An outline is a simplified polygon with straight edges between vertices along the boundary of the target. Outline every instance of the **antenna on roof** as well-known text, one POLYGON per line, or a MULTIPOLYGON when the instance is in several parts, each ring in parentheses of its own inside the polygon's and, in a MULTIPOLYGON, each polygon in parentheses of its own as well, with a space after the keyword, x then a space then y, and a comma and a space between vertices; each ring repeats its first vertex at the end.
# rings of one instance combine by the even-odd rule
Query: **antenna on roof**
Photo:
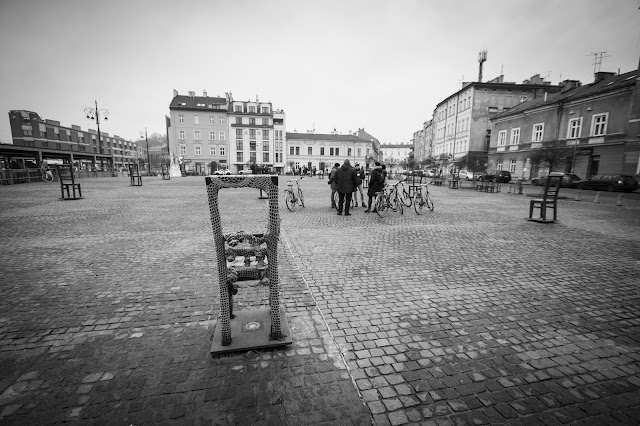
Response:
POLYGON ((604 55, 608 52, 604 51, 600 51, 602 52, 593 52, 588 55, 594 55, 594 75, 596 72, 600 72, 602 60, 603 57, 609 57, 609 55, 604 55))

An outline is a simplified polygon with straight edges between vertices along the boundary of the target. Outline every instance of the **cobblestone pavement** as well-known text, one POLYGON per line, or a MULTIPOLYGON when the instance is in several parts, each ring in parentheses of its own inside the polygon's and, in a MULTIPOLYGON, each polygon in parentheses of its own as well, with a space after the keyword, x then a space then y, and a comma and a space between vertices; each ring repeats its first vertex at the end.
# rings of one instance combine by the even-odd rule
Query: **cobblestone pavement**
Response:
MULTIPOLYGON (((560 199, 558 224, 527 223, 529 197, 508 193, 486 194, 467 189, 431 188, 436 210, 419 217, 411 210, 382 219, 358 206, 349 218, 330 211, 327 180, 303 179, 306 207, 290 213, 281 202, 282 231, 279 258, 282 294, 294 344, 282 348, 211 357, 209 352, 219 306, 212 233, 203 177, 143 180, 143 187, 129 187, 127 178, 82 180, 84 200, 59 201, 59 187, 44 183, 0 187, 0 424, 37 424, 75 422, 83 424, 377 424, 639 424, 640 391, 640 202, 628 200, 618 207, 614 197, 603 197, 598 205, 583 194, 582 200, 560 199)), ((223 232, 262 232, 266 228, 266 201, 258 199, 258 190, 222 190, 223 232)), ((266 289, 242 289, 236 299, 236 309, 250 309, 266 305, 266 289)))

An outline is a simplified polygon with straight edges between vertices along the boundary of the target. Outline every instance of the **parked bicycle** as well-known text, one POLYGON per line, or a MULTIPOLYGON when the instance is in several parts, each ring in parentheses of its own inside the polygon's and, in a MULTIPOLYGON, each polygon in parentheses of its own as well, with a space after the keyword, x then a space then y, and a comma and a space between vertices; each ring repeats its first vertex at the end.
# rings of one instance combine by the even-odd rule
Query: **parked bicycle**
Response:
MULTIPOLYGON (((304 207, 304 199, 302 191, 300 187, 299 181, 297 179, 287 180, 287 187, 284 191, 285 203, 289 211, 293 211, 299 206, 304 207), (295 184, 296 188, 294 191, 294 185, 295 184)), ((300 180, 304 178, 301 176, 300 180)))
POLYGON ((427 183, 418 185, 414 193, 413 199, 413 203, 414 209, 418 215, 422 214, 424 208, 426 208, 433 212, 434 208, 434 204, 430 196, 427 183))
POLYGON ((399 211, 403 215, 403 202, 399 196, 398 187, 401 185, 402 181, 398 182, 398 183, 391 185, 386 184, 381 192, 377 193, 375 201, 375 212, 381 217, 386 217, 392 209, 393 212, 399 211))
POLYGON ((412 203, 412 199, 407 190, 405 189, 404 182, 407 179, 404 179, 395 184, 398 195, 399 200, 401 201, 403 205, 407 207, 411 207, 412 203), (402 187, 400 188, 397 187, 402 187))

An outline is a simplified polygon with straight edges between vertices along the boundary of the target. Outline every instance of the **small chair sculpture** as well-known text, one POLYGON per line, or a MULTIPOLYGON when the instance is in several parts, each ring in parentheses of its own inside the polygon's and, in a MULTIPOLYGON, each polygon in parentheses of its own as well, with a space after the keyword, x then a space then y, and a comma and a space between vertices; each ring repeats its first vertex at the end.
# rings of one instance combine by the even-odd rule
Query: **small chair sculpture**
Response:
POLYGON ((130 186, 142 186, 141 177, 139 170, 138 164, 130 164, 128 165, 130 178, 131 181, 130 186))
POLYGON ((76 200, 82 198, 81 187, 79 183, 75 183, 75 179, 73 167, 71 164, 64 164, 62 165, 55 165, 56 169, 59 179, 61 187, 61 198, 64 200, 76 200))
POLYGON ((162 164, 161 167, 161 171, 162 179, 165 180, 170 180, 170 178, 169 165, 165 164, 162 164))
POLYGON ((563 173, 550 173, 546 181, 542 195, 542 198, 538 198, 530 200, 530 211, 528 220, 543 223, 554 223, 557 219, 557 201, 559 192, 563 177, 563 173), (533 217, 533 213, 534 209, 540 209, 540 217, 536 218, 533 217), (553 219, 548 219, 547 209, 553 210, 553 219))

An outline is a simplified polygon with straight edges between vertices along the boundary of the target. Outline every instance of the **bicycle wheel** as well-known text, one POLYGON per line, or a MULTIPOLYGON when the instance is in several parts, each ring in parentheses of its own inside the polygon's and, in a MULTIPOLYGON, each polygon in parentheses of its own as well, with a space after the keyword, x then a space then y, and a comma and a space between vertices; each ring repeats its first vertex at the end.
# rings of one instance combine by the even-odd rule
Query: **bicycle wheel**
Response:
POLYGON ((432 201, 429 193, 427 192, 425 199, 425 203, 427 208, 432 212, 434 211, 434 206, 435 208, 433 201, 432 201))
POLYGON ((389 213, 390 210, 389 205, 386 201, 385 196, 381 193, 376 197, 375 202, 375 209, 377 214, 381 217, 386 217, 389 213))
POLYGON ((404 214, 403 208, 404 210, 404 204, 402 200, 398 198, 396 201, 397 209, 399 210, 400 214, 404 214))
POLYGON ((335 192, 333 198, 334 203, 336 211, 337 210, 339 209, 339 197, 338 192, 335 192))
POLYGON ((401 200, 403 204, 407 207, 411 207, 412 203, 412 200, 407 191, 403 189, 401 196, 401 200))
POLYGON ((304 199, 303 194, 301 190, 302 189, 298 189, 298 198, 299 202, 302 207, 305 207, 304 203, 304 199))
POLYGON ((45 173, 42 177, 43 181, 48 182, 53 182, 54 179, 52 174, 45 173))
POLYGON ((419 215, 421 215, 423 211, 423 208, 425 203, 421 193, 417 191, 414 195, 413 204, 415 212, 419 215))
POLYGON ((286 190, 285 193, 285 203, 288 209, 288 210, 293 212, 296 206, 296 201, 294 197, 293 192, 290 190, 286 190))

